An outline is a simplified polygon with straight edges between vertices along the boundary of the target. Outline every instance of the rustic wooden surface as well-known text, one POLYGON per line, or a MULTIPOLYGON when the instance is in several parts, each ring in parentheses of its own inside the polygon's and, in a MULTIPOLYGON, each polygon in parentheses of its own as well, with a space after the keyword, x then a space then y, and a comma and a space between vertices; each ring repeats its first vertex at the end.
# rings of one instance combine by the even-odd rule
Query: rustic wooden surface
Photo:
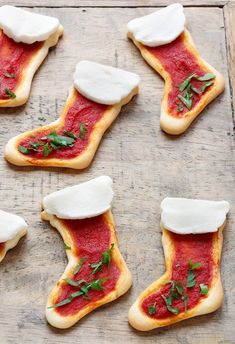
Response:
MULTIPOLYGON (((234 32, 235 9, 231 3, 223 7, 185 8, 189 28, 203 57, 224 74, 226 82, 226 91, 209 106, 185 134, 178 138, 173 138, 164 134, 159 127, 160 102, 163 90, 163 81, 142 59, 134 45, 126 39, 126 23, 131 19, 151 12, 152 8, 94 8, 37 8, 38 12, 59 17, 65 29, 64 37, 50 54, 35 77, 30 98, 26 106, 15 109, 0 109, 1 122, 0 135, 0 175, 1 209, 23 215, 29 225, 29 233, 16 248, 9 252, 0 266, 0 344, 24 343, 45 344, 137 343, 183 344, 234 343, 235 333, 234 321, 235 317, 234 286, 235 239, 233 226, 234 212, 234 176, 232 172, 234 153, 232 86, 234 82, 234 32), (115 193, 113 208, 121 251, 133 275, 134 286, 124 297, 95 311, 69 330, 57 330, 47 325, 44 315, 44 309, 48 293, 67 265, 62 241, 58 233, 40 220, 40 203, 43 196, 58 189, 84 181, 102 174, 113 176, 115 193), (175 196, 228 200, 232 206, 225 235, 222 264, 222 278, 226 297, 221 309, 212 314, 191 319, 176 325, 147 333, 140 333, 129 327, 127 320, 128 309, 140 292, 164 272, 164 262, 159 225, 160 203, 165 196, 175 196), (141 92, 122 112, 104 137, 91 168, 81 172, 62 169, 17 168, 9 165, 3 158, 3 147, 11 137, 24 131, 44 124, 38 118, 45 115, 47 124, 57 118, 67 97, 75 65, 80 59, 90 59, 120 67, 140 74, 142 79, 141 92)), ((129 1, 140 4, 156 4, 156 1, 129 1)), ((27 4, 35 2, 22 0, 14 3, 27 4)), ((88 0, 79 2, 83 4, 93 2, 88 0)), ((206 1, 213 5, 219 2, 206 1)), ((57 3, 65 5, 65 0, 57 3)), ((187 1, 194 4, 198 1, 187 1)))

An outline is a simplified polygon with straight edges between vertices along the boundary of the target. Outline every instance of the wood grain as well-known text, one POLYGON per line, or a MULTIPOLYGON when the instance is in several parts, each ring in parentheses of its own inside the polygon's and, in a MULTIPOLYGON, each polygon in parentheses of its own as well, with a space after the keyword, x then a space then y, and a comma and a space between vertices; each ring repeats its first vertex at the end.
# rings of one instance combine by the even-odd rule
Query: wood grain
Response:
POLYGON ((59 17, 65 28, 64 37, 51 52, 34 79, 31 96, 26 106, 15 109, 0 109, 1 124, 0 133, 0 175, 1 209, 23 215, 29 225, 29 233, 13 251, 9 252, 0 266, 0 344, 13 344, 17 343, 52 344, 130 343, 191 344, 233 343, 235 336, 234 320, 235 316, 234 297, 235 276, 234 272, 235 250, 235 240, 233 224, 235 203, 233 165, 233 131, 231 97, 229 83, 223 12, 222 8, 189 8, 185 9, 190 30, 203 57, 225 75, 226 91, 208 107, 188 131, 179 138, 173 138, 164 134, 159 127, 160 104, 163 91, 163 81, 143 60, 135 47, 126 38, 126 24, 130 19, 152 12, 150 8, 63 8, 49 9, 39 8, 39 12, 59 17), (66 260, 62 240, 56 231, 40 220, 40 203, 44 195, 59 189, 105 173, 113 177, 115 193, 113 212, 116 220, 120 249, 133 275, 134 285, 130 292, 123 297, 86 317, 70 330, 60 331, 48 326, 44 317, 44 309, 48 293, 65 268, 66 260), (139 333, 130 328, 127 322, 127 312, 137 295, 164 271, 164 262, 159 224, 161 200, 166 196, 173 196, 228 200, 232 205, 225 236, 222 263, 222 278, 225 291, 225 300, 222 308, 214 314, 191 319, 168 328, 145 333, 139 333), (82 172, 54 169, 20 168, 11 166, 3 160, 3 148, 10 137, 43 124, 38 117, 45 116, 47 124, 57 118, 67 97, 75 65, 80 59, 89 59, 123 68, 140 74, 142 81, 140 94, 124 108, 116 121, 104 137, 91 167, 82 172))

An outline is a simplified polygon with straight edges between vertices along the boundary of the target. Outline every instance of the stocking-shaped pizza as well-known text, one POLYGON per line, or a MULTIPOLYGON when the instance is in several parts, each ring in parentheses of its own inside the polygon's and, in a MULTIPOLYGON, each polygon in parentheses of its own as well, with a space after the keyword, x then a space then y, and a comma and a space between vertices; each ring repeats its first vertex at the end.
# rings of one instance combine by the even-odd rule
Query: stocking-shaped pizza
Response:
POLYGON ((34 13, 11 6, 5 5, 0 8, 0 107, 14 107, 19 106, 25 103, 29 96, 32 80, 35 73, 47 55, 50 47, 55 46, 63 32, 63 28, 60 24, 57 18, 47 16, 34 13))
POLYGON ((100 306, 116 299, 127 291, 131 287, 132 281, 132 277, 118 248, 117 239, 115 233, 115 226, 112 214, 110 209, 113 196, 112 181, 108 176, 102 176, 84 183, 63 189, 46 196, 43 201, 43 206, 42 219, 49 221, 60 233, 64 241, 66 251, 68 258, 68 264, 63 274, 50 294, 48 300, 46 308, 46 316, 49 323, 55 327, 60 328, 69 328, 84 316, 100 306))
POLYGON ((223 298, 223 290, 220 275, 220 263, 223 239, 222 232, 225 226, 226 216, 229 210, 229 203, 225 201, 211 201, 176 198, 165 198, 162 203, 161 227, 162 231, 162 242, 165 256, 166 270, 163 276, 154 282, 142 292, 130 309, 129 314, 129 322, 135 328, 141 331, 147 331, 156 328, 169 325, 195 316, 209 313, 214 311, 221 306, 223 298))
POLYGON ((173 4, 149 15, 131 20, 128 24, 128 36, 139 49, 143 57, 150 65, 155 70, 163 77, 165 81, 164 94, 161 106, 160 126, 165 132, 175 135, 183 133, 204 108, 208 104, 224 90, 224 79, 222 75, 202 58, 197 50, 189 32, 185 27, 185 18, 182 5, 178 4, 173 4))
POLYGON ((9 250, 16 246, 21 237, 23 237, 27 232, 27 225, 23 218, 17 215, 0 210, 0 262, 2 261, 6 254, 8 250, 9 250))
POLYGON ((27 165, 68 167, 76 169, 82 169, 87 167, 91 162, 103 135, 106 130, 116 118, 120 111, 122 106, 128 103, 137 92, 140 79, 137 74, 132 73, 115 68, 88 61, 81 61, 77 65, 74 77, 74 84, 71 90, 60 118, 56 121, 37 129, 29 131, 13 138, 7 144, 5 150, 5 156, 7 160, 13 164, 22 166, 27 165))

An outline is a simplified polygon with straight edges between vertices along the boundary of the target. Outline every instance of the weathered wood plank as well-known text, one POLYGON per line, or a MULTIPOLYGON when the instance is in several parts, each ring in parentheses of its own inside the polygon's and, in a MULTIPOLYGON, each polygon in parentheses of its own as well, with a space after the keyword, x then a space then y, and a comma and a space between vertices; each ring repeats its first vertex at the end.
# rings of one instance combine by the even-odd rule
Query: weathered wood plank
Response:
MULTIPOLYGON (((53 0, 40 0, 40 2, 36 0, 8 0, 7 4, 16 6, 39 7, 154 7, 165 6, 170 4, 173 2, 170 0, 68 0, 57 0, 56 2, 53 0)), ((185 6, 210 6, 214 7, 223 6, 229 2, 234 2, 235 0, 181 0, 180 3, 185 6)), ((0 0, 0 5, 6 4, 6 0, 0 0)))
POLYGON ((234 277, 235 243, 233 224, 234 206, 230 214, 228 225, 225 231, 224 252, 222 262, 222 277, 225 290, 225 301, 222 308, 213 314, 192 319, 169 328, 142 334, 131 329, 127 322, 127 312, 138 293, 164 272, 164 263, 159 225, 160 203, 165 196, 177 196, 227 200, 235 204, 233 168, 232 124, 229 82, 228 77, 223 15, 222 8, 190 8, 185 10, 191 32, 203 56, 226 76, 226 91, 207 108, 188 132, 178 138, 172 138, 164 134, 159 127, 160 104, 163 91, 163 81, 142 59, 136 48, 125 37, 127 20, 149 13, 153 9, 141 8, 99 8, 75 9, 63 8, 58 9, 37 9, 41 13, 58 16, 65 28, 65 34, 58 46, 53 49, 35 77, 30 99, 26 106, 16 109, 0 109, 1 124, 0 133, 0 174, 1 208, 24 216, 29 224, 29 234, 15 249, 10 252, 0 266, 0 343, 13 344, 72 343, 89 344, 158 343, 162 344, 185 343, 201 344, 232 343, 235 337, 234 277), (64 269, 66 262, 62 241, 57 233, 40 220, 40 203, 43 196, 60 188, 86 180, 104 173, 114 178, 115 196, 113 210, 117 225, 117 232, 121 250, 133 275, 134 283, 132 290, 119 300, 96 311, 70 330, 64 331, 55 330, 47 325, 44 316, 45 303, 49 291, 64 269), (3 158, 3 147, 9 138, 21 132, 43 124, 38 118, 44 114, 48 123, 57 117, 66 99, 76 62, 82 59, 91 59, 123 68, 140 74, 142 79, 141 93, 123 111, 104 137, 91 167, 82 172, 54 169, 18 168, 8 165, 3 158))

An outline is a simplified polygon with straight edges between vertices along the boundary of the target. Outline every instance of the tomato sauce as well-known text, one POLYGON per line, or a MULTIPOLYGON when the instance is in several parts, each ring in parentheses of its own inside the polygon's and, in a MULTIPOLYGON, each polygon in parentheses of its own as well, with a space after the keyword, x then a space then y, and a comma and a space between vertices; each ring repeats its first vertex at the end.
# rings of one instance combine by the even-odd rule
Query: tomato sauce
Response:
MULTIPOLYGON (((187 304, 187 308, 190 309, 196 306, 202 298, 206 298, 206 295, 200 295, 200 284, 206 284, 209 289, 213 276, 213 270, 214 264, 212 255, 213 241, 214 236, 218 235, 218 232, 214 233, 182 235, 171 233, 169 233, 175 248, 175 255, 172 264, 172 273, 170 280, 183 283, 183 293, 188 294, 187 304), (195 263, 196 262, 201 264, 201 266, 193 270, 195 274, 195 286, 190 288, 186 288, 189 265, 188 260, 190 260, 195 263)), ((166 284, 161 290, 154 292, 143 300, 142 305, 142 309, 147 315, 157 319, 164 319, 175 315, 167 310, 166 303, 165 303, 161 295, 168 297, 169 295, 171 284, 166 284), (156 313, 153 315, 149 315, 147 306, 156 304, 156 313)), ((174 299, 172 303, 172 308, 178 308, 181 313, 185 311, 183 300, 174 299)))
MULTIPOLYGON (((36 159, 51 159, 55 158, 60 159, 71 159, 76 157, 84 151, 87 147, 90 141, 90 137, 93 129, 95 125, 101 119, 103 114, 109 107, 106 105, 99 104, 88 99, 80 94, 76 90, 76 95, 75 99, 73 103, 69 108, 65 116, 64 126, 55 132, 60 135, 64 135, 64 130, 72 133, 76 135, 77 137, 72 147, 64 147, 57 149, 53 151, 45 158, 43 152, 43 147, 39 147, 38 151, 32 151, 26 155, 36 159), (81 123, 84 123, 86 126, 86 131, 82 140, 79 136, 81 123)), ((19 144, 20 145, 27 147, 29 146, 31 142, 38 142, 44 137, 54 130, 47 130, 47 131, 39 129, 37 134, 33 137, 28 137, 23 139, 19 144)), ((45 141, 41 141, 42 143, 46 143, 45 141)))
POLYGON ((35 54, 42 48, 43 42, 36 42, 32 44, 20 43, 15 42, 15 41, 7 36, 0 30, 0 99, 5 100, 9 98, 5 90, 6 88, 13 92, 17 89, 17 87, 20 83, 23 77, 24 69, 28 64, 35 54), (13 75, 16 77, 8 77, 3 74, 8 73, 13 75))
MULTIPOLYGON (((76 281, 83 279, 88 283, 93 280, 105 278, 109 277, 102 285, 106 290, 89 290, 89 299, 85 299, 81 295, 68 304, 54 309, 62 316, 66 316, 75 314, 87 305, 92 304, 96 301, 99 300, 112 291, 115 287, 120 274, 120 270, 112 259, 109 267, 105 264, 101 270, 94 274, 92 274, 93 269, 91 268, 90 264, 96 263, 101 260, 103 252, 109 249, 111 245, 110 229, 108 223, 106 222, 105 215, 101 215, 92 218, 80 220, 62 220, 68 232, 71 237, 75 247, 75 253, 79 261, 82 258, 86 258, 85 262, 78 273, 70 278, 76 281)), ((79 290, 79 287, 74 287, 64 282, 60 287, 59 296, 54 302, 55 304, 61 302, 75 292, 79 290)))
MULTIPOLYGON (((179 97, 178 99, 179 94, 184 94, 184 92, 180 92, 179 87, 185 79, 194 73, 198 76, 201 76, 208 72, 208 71, 200 66, 197 61, 195 57, 186 46, 184 42, 184 34, 182 34, 172 42, 168 44, 156 47, 150 47, 144 46, 148 51, 157 58, 165 70, 169 73, 171 80, 171 88, 168 97, 168 104, 169 110, 173 115, 178 116, 182 116, 189 111, 180 100, 179 97), (179 112, 177 110, 177 103, 183 106, 183 110, 179 112)), ((198 103, 202 95, 197 94, 192 91, 193 96, 192 103, 192 108, 198 103)), ((197 88, 200 92, 201 90, 202 82, 198 81, 194 77, 191 82, 192 86, 197 88)))

